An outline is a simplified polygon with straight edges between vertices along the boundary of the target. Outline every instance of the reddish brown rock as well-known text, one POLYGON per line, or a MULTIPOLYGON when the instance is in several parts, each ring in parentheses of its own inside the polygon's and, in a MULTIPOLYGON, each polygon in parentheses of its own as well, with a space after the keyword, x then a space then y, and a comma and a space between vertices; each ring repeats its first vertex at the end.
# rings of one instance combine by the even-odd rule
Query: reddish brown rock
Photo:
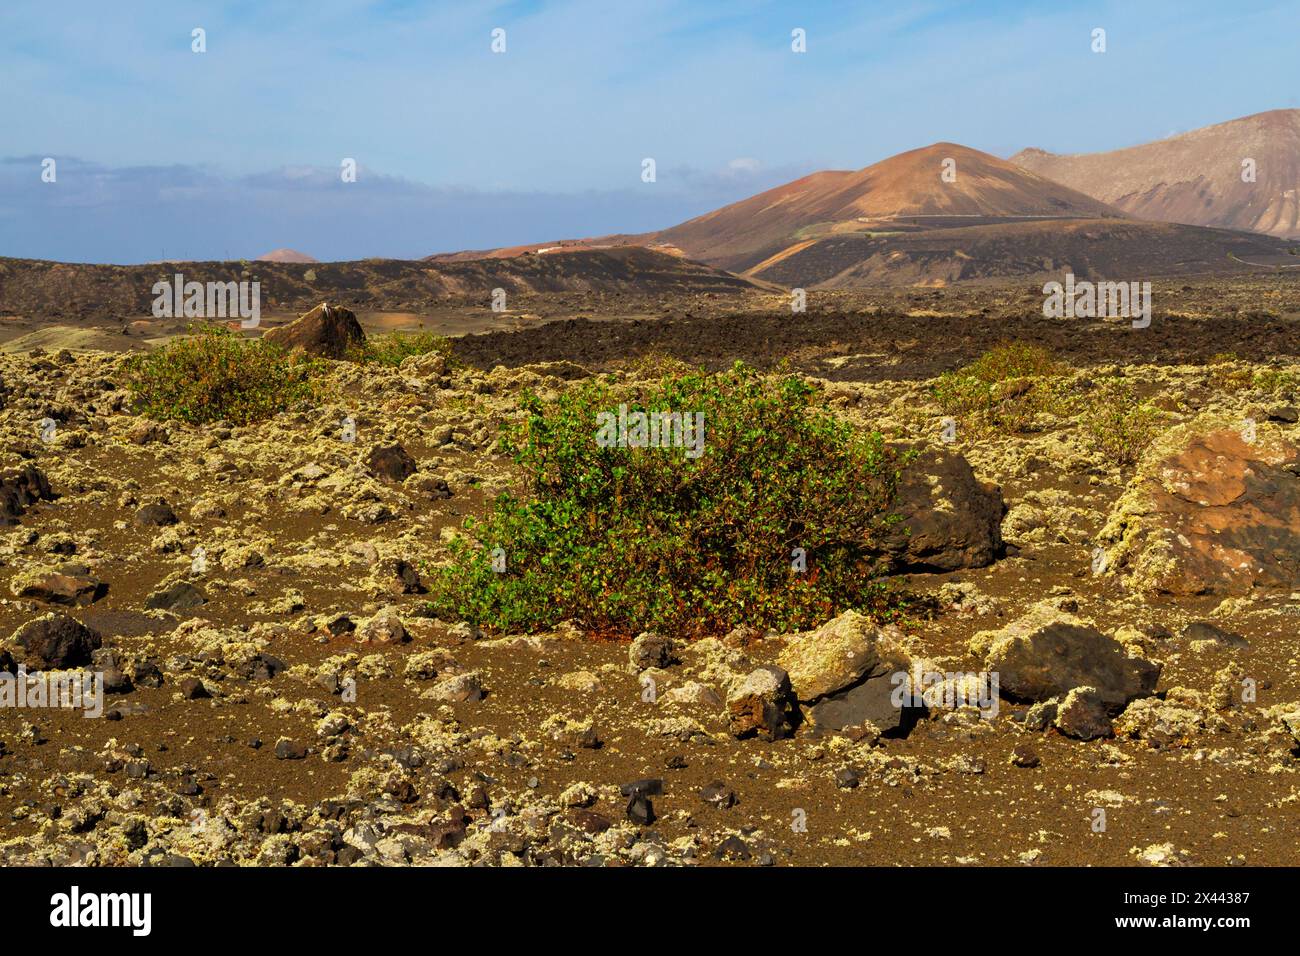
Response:
POLYGON ((972 639, 971 648, 974 653, 986 652, 985 669, 999 675, 1000 693, 1009 699, 1025 702, 1041 702, 1067 694, 1076 688, 1088 687, 1111 713, 1116 713, 1131 701, 1153 694, 1161 672, 1160 664, 1129 656, 1122 644, 1078 618, 1045 605, 1037 606, 998 632, 981 632, 972 639))
POLYGON ((4 644, 16 663, 26 666, 30 670, 60 669, 82 665, 90 662, 93 652, 101 647, 102 639, 98 633, 65 614, 55 612, 28 622, 19 628, 4 644))
POLYGON ((35 600, 43 603, 73 606, 85 606, 93 603, 106 593, 107 586, 78 566, 68 566, 60 569, 49 569, 35 568, 15 576, 10 585, 11 592, 17 597, 35 600))
POLYGON ((369 454, 367 464, 370 472, 378 478, 396 483, 400 483, 417 471, 417 464, 415 460, 400 443, 387 446, 376 446, 369 454))
POLYGON ((783 669, 773 666, 764 666, 756 669, 739 682, 728 697, 727 704, 730 732, 737 738, 756 736, 769 741, 789 736, 793 731, 798 712, 789 677, 783 669))
POLYGON ((1181 427, 1149 451, 1125 495, 1119 500, 1100 539, 1107 552, 1103 570, 1123 575, 1131 588, 1144 592, 1184 596, 1201 594, 1242 595, 1258 587, 1293 589, 1300 585, 1300 449, 1279 437, 1273 427, 1245 422, 1234 428, 1221 422, 1216 428, 1197 423, 1181 427))

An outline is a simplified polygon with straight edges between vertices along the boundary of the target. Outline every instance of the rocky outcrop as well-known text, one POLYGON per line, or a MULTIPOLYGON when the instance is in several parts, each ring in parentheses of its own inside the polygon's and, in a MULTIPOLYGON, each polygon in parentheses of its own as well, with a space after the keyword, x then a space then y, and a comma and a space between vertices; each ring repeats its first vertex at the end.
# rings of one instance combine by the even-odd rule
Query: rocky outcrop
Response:
POLYGON ((74 606, 85 606, 93 603, 107 593, 107 586, 90 574, 83 565, 67 564, 57 568, 41 567, 32 567, 14 576, 10 583, 10 590, 15 597, 34 600, 44 603, 74 606))
POLYGON ((323 303, 287 325, 267 331, 261 339, 292 350, 300 350, 311 356, 343 360, 353 349, 364 345, 367 337, 353 312, 340 306, 323 303))
POLYGON ((98 633, 65 614, 55 612, 30 621, 16 630, 5 643, 5 649, 17 664, 25 666, 30 671, 67 668, 90 663, 93 652, 101 647, 101 638, 98 633))
POLYGON ((1007 509, 999 486, 977 479, 968 461, 959 453, 929 448, 908 464, 901 474, 891 511, 901 517, 876 542, 877 554, 891 572, 943 572, 988 566, 1002 551, 1001 521, 1007 509))
POLYGON ((1000 694, 1016 702, 1040 702, 1065 695, 1077 688, 1091 688, 1110 713, 1119 713, 1130 701, 1153 694, 1162 668, 1157 663, 1128 656, 1123 645, 1072 614, 1043 603, 999 632, 984 632, 973 638, 971 650, 984 656, 987 671, 998 674, 1000 694))
POLYGON ((30 505, 40 500, 52 500, 54 496, 47 478, 42 470, 33 465, 26 465, 19 469, 0 475, 0 527, 15 525, 18 519, 30 505))
POLYGON ((1141 592, 1182 596, 1202 594, 1242 595, 1258 587, 1293 589, 1300 585, 1300 448, 1281 437, 1275 425, 1233 422, 1220 416, 1203 416, 1174 430, 1149 448, 1127 490, 1116 505, 1101 536, 1106 572, 1121 574, 1131 588, 1141 592))
POLYGON ((655 632, 646 631, 639 635, 630 645, 628 655, 629 661, 628 668, 631 673, 636 674, 651 668, 661 668, 669 666, 677 660, 673 640, 655 632))
POLYGON ((757 668, 740 680, 728 696, 727 707, 730 733, 737 738, 755 736, 770 741, 790 736, 797 721, 797 710, 788 674, 779 667, 766 666, 757 668))
POLYGON ((396 483, 401 483, 418 470, 417 462, 401 444, 394 444, 383 446, 377 446, 371 450, 367 460, 367 467, 374 476, 380 479, 396 483))
POLYGON ((1093 687, 1076 687, 1068 693, 1058 707, 1054 724, 1064 735, 1080 740, 1090 740, 1112 736, 1113 729, 1106 703, 1093 687))
POLYGON ((882 732, 899 732, 911 716, 893 702, 895 685, 892 675, 909 671, 912 662, 895 634, 877 627, 866 617, 855 611, 847 611, 815 631, 793 636, 778 657, 778 662, 788 673, 797 699, 806 707, 809 720, 816 731, 839 731, 863 726, 869 722, 882 732))

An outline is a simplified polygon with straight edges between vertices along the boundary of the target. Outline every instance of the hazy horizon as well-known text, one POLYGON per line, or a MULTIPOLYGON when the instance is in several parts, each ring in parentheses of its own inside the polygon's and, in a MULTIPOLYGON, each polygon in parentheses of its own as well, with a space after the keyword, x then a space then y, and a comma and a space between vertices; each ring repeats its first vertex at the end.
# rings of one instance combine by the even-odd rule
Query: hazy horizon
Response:
POLYGON ((284 246, 327 261, 373 257, 417 258, 431 253, 663 228, 818 169, 856 169, 934 141, 954 141, 1004 157, 1031 145, 1058 153, 1110 150, 1267 110, 1297 106, 1291 11, 1283 3, 1247 2, 1227 14, 1207 4, 1061 4, 1044 13, 1023 2, 891 5, 653 2, 615 11, 591 2, 483 4, 471 11, 452 4, 356 0, 324 0, 307 15, 284 2, 170 5, 141 31, 117 10, 79 1, 49 6, 21 0, 0 11, 0 43, 9 83, 0 118, 8 134, 0 156, 0 256, 94 262, 251 258, 284 246), (1240 63, 1236 70, 1187 69, 1198 62, 1240 63), (1106 53, 1092 52, 1091 33, 1106 29, 1106 53), (790 49, 795 28, 806 30, 806 53, 790 49), (642 160, 655 159, 656 182, 642 182, 642 160), (342 182, 343 160, 356 160, 356 182, 342 182), (493 29, 505 29, 505 52, 493 53, 493 29), (206 52, 193 52, 193 29, 203 28, 206 52), (41 179, 46 158, 56 160, 55 182, 41 179))

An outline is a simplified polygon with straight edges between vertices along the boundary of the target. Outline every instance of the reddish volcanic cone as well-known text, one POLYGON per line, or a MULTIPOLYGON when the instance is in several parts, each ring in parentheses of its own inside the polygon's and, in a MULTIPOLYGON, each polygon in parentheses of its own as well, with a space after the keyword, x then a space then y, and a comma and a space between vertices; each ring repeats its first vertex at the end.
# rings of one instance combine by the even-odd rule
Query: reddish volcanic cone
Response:
POLYGON ((261 261, 285 263, 317 263, 319 260, 307 254, 286 248, 279 248, 257 257, 257 261, 261 261))

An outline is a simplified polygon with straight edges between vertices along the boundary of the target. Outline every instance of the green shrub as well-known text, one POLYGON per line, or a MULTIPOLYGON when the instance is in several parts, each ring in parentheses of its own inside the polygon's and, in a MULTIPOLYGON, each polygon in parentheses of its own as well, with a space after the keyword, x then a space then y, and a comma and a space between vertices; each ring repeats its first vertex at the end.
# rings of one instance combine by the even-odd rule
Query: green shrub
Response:
POLYGON ((963 426, 963 432, 976 436, 993 432, 1020 432, 1026 429, 1038 413, 1058 408, 1061 400, 1058 385, 1065 368, 1047 349, 1024 343, 1006 343, 989 350, 972 363, 956 371, 943 374, 933 388, 934 396, 944 414, 958 420, 963 426))
POLYGON ((434 352, 450 357, 451 343, 447 337, 427 332, 416 332, 412 333, 394 332, 387 335, 367 338, 365 344, 355 349, 351 356, 355 361, 376 363, 396 367, 407 357, 428 354, 434 352))
POLYGON ((1209 385, 1219 391, 1232 393, 1245 390, 1251 387, 1254 374, 1248 367, 1244 367, 1241 358, 1234 352, 1222 352, 1211 356, 1207 363, 1209 371, 1209 385))
POLYGON ((432 611, 500 631, 551 628, 566 618, 599 635, 628 636, 650 628, 688 636, 722 633, 737 625, 787 629, 811 627, 848 607, 888 617, 902 605, 873 572, 870 543, 889 517, 899 463, 877 433, 862 434, 814 404, 814 388, 793 375, 768 378, 739 363, 726 373, 674 372, 643 385, 616 387, 609 378, 581 384, 552 401, 526 396, 523 421, 507 429, 501 444, 523 471, 523 496, 501 495, 484 521, 469 520, 451 546, 452 562, 431 574, 432 611), (600 413, 616 412, 622 402, 633 412, 703 413, 703 446, 697 458, 682 448, 602 447, 597 441, 600 413), (792 571, 792 551, 800 547, 806 554, 806 572, 792 571), (504 551, 505 571, 493 569, 494 549, 504 551))
POLYGON ((1086 444, 1109 460, 1124 466, 1134 465, 1154 437, 1160 415, 1159 409, 1138 399, 1131 384, 1123 378, 1108 378, 1098 382, 1096 388, 1086 396, 1083 413, 1080 422, 1086 444))
POLYGON ((289 353, 277 346, 258 340, 248 340, 221 326, 204 326, 151 352, 132 356, 125 364, 127 386, 135 412, 159 420, 176 420, 194 424, 223 420, 241 425, 262 420, 318 397, 321 362, 289 353))
POLYGON ((1251 387, 1271 394, 1283 391, 1292 391, 1300 387, 1300 377, 1293 372, 1270 368, 1266 368, 1254 373, 1251 383, 1251 387))

